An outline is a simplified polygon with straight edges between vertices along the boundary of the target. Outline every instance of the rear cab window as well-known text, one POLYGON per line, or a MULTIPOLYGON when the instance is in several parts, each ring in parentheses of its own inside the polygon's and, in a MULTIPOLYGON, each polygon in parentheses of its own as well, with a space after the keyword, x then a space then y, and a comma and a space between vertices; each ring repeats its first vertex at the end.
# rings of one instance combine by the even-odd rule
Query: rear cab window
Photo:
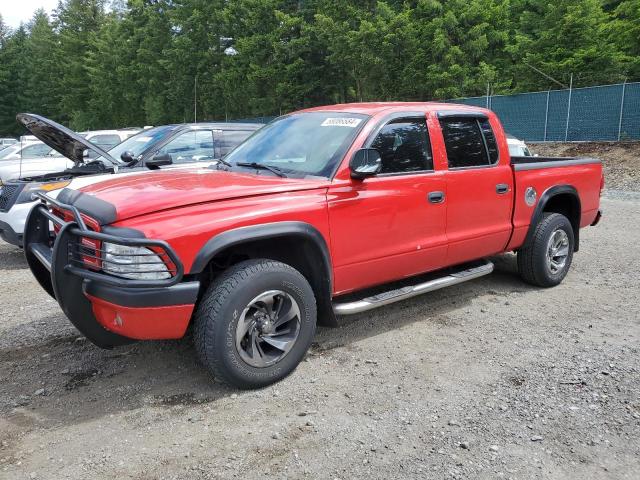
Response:
POLYGON ((497 142, 489 121, 485 116, 446 116, 439 119, 445 143, 449 169, 487 167, 497 164, 499 157, 497 142))

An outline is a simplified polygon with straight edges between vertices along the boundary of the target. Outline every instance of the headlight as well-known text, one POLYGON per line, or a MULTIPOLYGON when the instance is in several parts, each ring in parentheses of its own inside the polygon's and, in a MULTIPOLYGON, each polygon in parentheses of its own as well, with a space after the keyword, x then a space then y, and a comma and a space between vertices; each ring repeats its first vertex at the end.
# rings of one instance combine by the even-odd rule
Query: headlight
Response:
POLYGON ((156 252, 144 247, 137 247, 127 246, 105 242, 103 245, 104 249, 103 263, 102 268, 104 272, 127 279, 144 280, 159 280, 172 278, 167 266, 156 252))
POLYGON ((42 183, 36 182, 28 183, 23 189, 16 200, 16 204, 27 203, 34 201, 33 194, 37 192, 48 192, 61 189, 65 187, 72 182, 68 179, 67 181, 51 182, 42 183))

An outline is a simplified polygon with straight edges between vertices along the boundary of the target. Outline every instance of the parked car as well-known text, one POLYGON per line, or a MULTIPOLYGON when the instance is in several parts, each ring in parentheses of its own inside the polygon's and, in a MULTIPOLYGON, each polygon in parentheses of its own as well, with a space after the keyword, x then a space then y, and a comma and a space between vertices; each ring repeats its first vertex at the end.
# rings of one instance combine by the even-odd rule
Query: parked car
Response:
POLYGON ((507 134, 506 137, 510 156, 533 156, 525 142, 516 138, 516 137, 507 134))
MULTIPOLYGON (((6 183, 11 180, 32 177, 57 172, 73 167, 74 163, 49 146, 38 141, 24 147, 5 159, 14 161, 0 163, 0 181, 6 183)), ((85 138, 95 145, 104 150, 108 150, 140 131, 121 130, 102 130, 98 131, 81 132, 79 135, 85 138)), ((95 155, 88 149, 84 155, 90 159, 95 155)))
POLYGON ((1 151, 4 147, 16 144, 19 142, 15 139, 13 138, 0 138, 0 149, 1 151))
POLYGON ((24 225, 29 212, 36 202, 31 196, 38 191, 45 191, 55 196, 62 187, 73 189, 103 180, 103 175, 116 173, 120 175, 157 168, 182 168, 195 162, 213 163, 262 126, 261 124, 223 123, 207 123, 172 125, 150 128, 130 137, 107 152, 94 143, 95 137, 87 134, 86 139, 55 123, 37 116, 20 117, 26 123, 40 122, 37 128, 40 135, 49 139, 51 145, 58 148, 56 154, 67 153, 67 158, 51 159, 59 170, 51 173, 34 175, 20 181, 6 182, 0 189, 0 237, 7 242, 21 247, 24 225), (73 143, 64 144, 65 140, 57 136, 56 130, 62 131, 67 135, 73 135, 73 143))
POLYGON ((46 291, 57 300, 70 320, 92 343, 107 348, 137 340, 181 338, 192 322, 197 356, 214 377, 244 388, 258 388, 278 381, 294 370, 313 341, 316 324, 336 325, 336 315, 353 314, 489 274, 494 266, 487 258, 503 252, 518 251, 517 269, 524 280, 539 287, 553 287, 563 280, 578 249, 580 228, 598 223, 603 179, 601 161, 589 158, 510 157, 505 134, 494 112, 464 105, 420 103, 381 103, 327 106, 294 113, 275 120, 239 146, 215 168, 156 172, 106 180, 77 190, 62 190, 56 198, 37 193, 43 203, 33 208, 24 233, 25 255, 32 272, 46 291))
MULTIPOLYGON (((48 155, 52 149, 47 145, 39 141, 28 141, 12 145, 0 151, 0 171, 8 165, 12 165, 23 159, 27 160, 42 157, 48 155)), ((0 172, 0 179, 2 179, 2 175, 0 172)))

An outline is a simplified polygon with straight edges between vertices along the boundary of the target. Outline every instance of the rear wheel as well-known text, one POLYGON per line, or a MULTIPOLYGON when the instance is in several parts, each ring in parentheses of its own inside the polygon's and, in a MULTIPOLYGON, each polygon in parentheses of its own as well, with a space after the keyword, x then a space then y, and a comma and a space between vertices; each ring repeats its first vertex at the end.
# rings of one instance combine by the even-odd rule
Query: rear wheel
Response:
POLYGON ((518 251, 517 263, 519 272, 522 278, 527 282, 534 285, 544 287, 552 287, 558 285, 567 274, 572 262, 574 247, 574 235, 571 223, 565 216, 557 213, 545 213, 542 219, 537 225, 530 245, 518 251))
POLYGON ((242 262, 232 267, 212 283, 199 304, 194 321, 194 338, 197 353, 201 361, 215 378, 242 388, 259 388, 278 381, 290 374, 303 358, 314 337, 316 324, 316 306, 313 291, 304 276, 288 265, 270 260, 261 259, 242 262))

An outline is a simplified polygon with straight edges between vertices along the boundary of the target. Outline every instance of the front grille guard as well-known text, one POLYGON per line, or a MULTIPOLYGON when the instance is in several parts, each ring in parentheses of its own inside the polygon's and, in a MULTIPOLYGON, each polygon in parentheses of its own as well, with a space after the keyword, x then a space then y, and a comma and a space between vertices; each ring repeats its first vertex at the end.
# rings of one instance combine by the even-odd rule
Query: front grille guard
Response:
MULTIPOLYGON (((47 219, 61 228, 69 224, 76 224, 68 228, 68 232, 75 237, 75 241, 69 243, 69 247, 67 253, 69 261, 65 268, 68 272, 86 279, 93 280, 111 285, 138 288, 148 288, 169 287, 180 282, 184 274, 184 268, 178 257, 168 243, 164 241, 141 238, 130 238, 93 231, 88 228, 79 210, 74 206, 60 202, 42 192, 38 192, 33 195, 44 202, 35 208, 47 219), (117 262, 104 259, 105 249, 101 248, 92 249, 81 242, 82 238, 126 246, 147 248, 154 253, 127 255, 140 257, 156 255, 162 260, 168 259, 170 263, 163 262, 166 269, 171 275, 169 279, 147 280, 139 280, 126 278, 96 271, 88 268, 101 268, 103 264, 119 264, 117 262), (49 205, 72 214, 74 221, 68 222, 49 211, 49 205), (87 265, 83 257, 96 261, 95 265, 87 265)), ((43 245, 36 244, 29 247, 33 250, 42 251, 43 245)), ((140 264, 158 264, 158 262, 144 262, 140 264)), ((144 273, 159 273, 155 270, 144 273)), ((42 257, 34 251, 39 258, 42 257)))

